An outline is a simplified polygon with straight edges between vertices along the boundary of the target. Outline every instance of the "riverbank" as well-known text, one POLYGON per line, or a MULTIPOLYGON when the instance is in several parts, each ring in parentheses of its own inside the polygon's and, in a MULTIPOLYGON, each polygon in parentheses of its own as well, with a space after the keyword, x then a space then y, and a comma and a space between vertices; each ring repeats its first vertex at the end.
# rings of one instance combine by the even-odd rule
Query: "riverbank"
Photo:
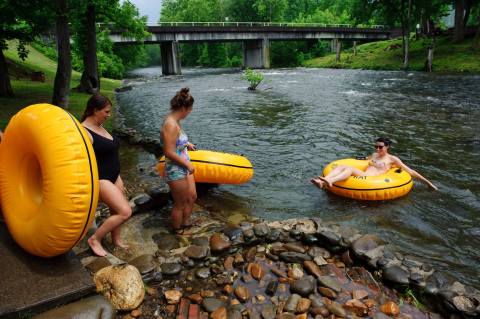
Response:
MULTIPOLYGON (((368 43, 357 46, 357 54, 353 55, 353 50, 349 49, 341 52, 341 57, 340 62, 335 62, 335 53, 305 61, 303 65, 307 67, 328 68, 355 69, 384 70, 403 70, 403 57, 402 42, 400 38, 390 40, 368 43)), ((458 44, 453 44, 447 36, 437 38, 436 48, 434 53, 433 68, 433 72, 449 72, 480 73, 480 50, 473 50, 473 39, 467 39, 463 42, 458 44)), ((430 40, 425 38, 416 39, 412 38, 410 43, 411 47, 410 52, 410 63, 409 70, 419 71, 423 71, 427 55, 428 47, 430 40)))
MULTIPOLYGON (((7 61, 13 91, 15 96, 12 98, 0 98, 0 128, 4 129, 11 117, 22 108, 29 105, 39 103, 51 103, 55 76, 57 66, 56 62, 48 58, 31 46, 27 46, 29 54, 26 60, 22 61, 17 55, 15 43, 9 42, 9 49, 4 51, 7 61), (45 73, 45 82, 36 81, 32 81, 31 74, 37 71, 45 73)), ((73 70, 70 85, 72 89, 70 95, 69 107, 68 111, 79 119, 86 105, 86 103, 90 95, 88 94, 76 92, 73 88, 78 85, 82 74, 73 70)), ((107 78, 101 78, 101 92, 114 101, 114 90, 121 86, 121 81, 107 78)))

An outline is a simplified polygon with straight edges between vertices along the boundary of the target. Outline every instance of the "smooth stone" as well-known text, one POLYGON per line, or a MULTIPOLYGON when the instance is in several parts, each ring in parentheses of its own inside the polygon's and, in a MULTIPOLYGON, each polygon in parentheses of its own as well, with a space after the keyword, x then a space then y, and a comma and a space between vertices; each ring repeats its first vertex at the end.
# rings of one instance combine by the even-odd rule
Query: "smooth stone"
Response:
POLYGON ((269 227, 264 223, 258 223, 260 224, 255 224, 253 227, 254 234, 258 237, 265 237, 268 235, 269 231, 269 227))
POLYGON ((198 237, 194 237, 191 242, 192 245, 201 246, 209 246, 209 238, 205 236, 202 236, 198 237))
POLYGON ((322 287, 318 287, 318 292, 324 296, 331 299, 336 299, 337 297, 337 293, 331 289, 330 288, 322 287))
POLYGON ((239 286, 235 288, 234 292, 237 298, 242 302, 247 302, 249 299, 250 301, 250 293, 247 287, 243 286, 239 286))
POLYGON ((249 269, 249 273, 253 276, 252 277, 258 280, 262 279, 265 274, 265 272, 260 264, 256 263, 251 263, 253 264, 249 264, 248 271, 249 269))
POLYGON ((152 236, 152 240, 157 244, 159 249, 162 250, 168 251, 168 250, 180 248, 180 243, 177 237, 174 235, 166 233, 157 233, 159 234, 155 234, 152 236))
POLYGON ((257 252, 257 248, 254 246, 250 248, 245 252, 245 258, 248 262, 252 262, 256 259, 255 258, 257 252))
POLYGON ((223 234, 228 237, 231 241, 234 241, 240 238, 243 232, 242 228, 234 226, 228 226, 222 230, 223 234))
POLYGON ((296 319, 296 317, 293 313, 285 312, 280 314, 275 318, 280 319, 296 319))
POLYGON ((409 284, 409 274, 410 273, 398 266, 393 266, 391 267, 383 270, 383 278, 387 281, 388 281, 392 282, 396 284, 407 285, 409 284))
POLYGON ((135 196, 133 200, 134 203, 140 210, 145 211, 153 208, 154 201, 153 200, 149 195, 145 194, 141 194, 136 196, 135 196))
POLYGON ((319 239, 313 234, 305 234, 302 240, 304 242, 309 245, 314 245, 318 243, 319 241, 319 239))
POLYGON ((150 254, 146 254, 139 256, 130 261, 129 264, 137 268, 142 275, 146 274, 154 270, 157 266, 155 262, 154 257, 150 254))
POLYGON ((197 260, 201 260, 205 258, 207 256, 208 252, 208 246, 203 246, 191 245, 184 251, 184 255, 190 258, 197 260))
POLYGON ((272 281, 268 283, 266 287, 265 292, 267 295, 274 296, 278 288, 278 282, 276 281, 272 281))
POLYGON ((349 299, 345 304, 345 308, 354 313, 358 316, 366 316, 368 312, 368 308, 365 304, 360 301, 356 299, 349 299))
POLYGON ((240 310, 236 309, 229 308, 227 312, 227 319, 242 319, 242 314, 240 310))
POLYGON ((281 233, 279 229, 273 228, 275 229, 271 229, 269 233, 267 234, 266 239, 271 242, 277 241, 279 238, 281 233))
POLYGON ((319 308, 324 306, 324 302, 323 298, 319 295, 315 294, 311 294, 309 297, 312 303, 312 307, 319 308))
POLYGON ((161 271, 162 275, 169 276, 173 276, 177 275, 181 272, 183 268, 181 264, 177 263, 163 263, 161 266, 161 271))
POLYGON ((309 295, 314 290, 315 286, 314 282, 308 279, 299 279, 301 280, 297 280, 290 284, 290 288, 291 292, 296 293, 304 297, 309 295))
POLYGON ((399 306, 395 303, 391 301, 388 301, 380 306, 379 308, 381 312, 387 315, 391 315, 395 316, 399 314, 400 312, 400 310, 399 306))
POLYGON ((368 297, 369 295, 369 294, 366 290, 362 289, 358 290, 354 290, 352 293, 352 298, 355 299, 360 300, 368 297))
POLYGON ((276 315, 276 310, 274 305, 270 304, 267 304, 263 306, 262 307, 261 315, 263 319, 274 319, 276 315))
MULTIPOLYGON (((328 247, 329 246, 336 246, 340 245, 341 241, 341 237, 340 235, 328 230, 324 230, 317 233, 317 239, 318 237, 320 243, 326 243, 328 247)), ((321 245, 324 246, 326 245, 321 245)))
POLYGON ((367 234, 353 242, 351 247, 354 253, 357 257, 365 257, 368 252, 378 247, 383 244, 383 241, 379 239, 379 237, 375 235, 369 234, 367 234))
POLYGON ((326 249, 322 247, 314 246, 308 250, 308 254, 313 258, 320 256, 324 258, 331 258, 331 253, 326 249))
POLYGON ((280 258, 280 259, 286 262, 291 263, 302 263, 307 260, 311 260, 311 258, 309 255, 295 252, 283 252, 279 254, 280 258))
POLYGON ((323 286, 331 289, 338 293, 338 292, 342 292, 341 291, 342 286, 338 278, 330 276, 322 276, 317 278, 318 282, 318 283, 323 286))
POLYGON ((224 307, 219 307, 210 314, 210 318, 213 319, 227 319, 227 309, 224 307))
POLYGON ((322 272, 316 263, 311 261, 304 261, 304 263, 303 264, 305 269, 311 274, 317 277, 318 277, 322 276, 322 272))
POLYGON ((253 239, 255 236, 255 234, 252 228, 247 229, 243 230, 243 235, 246 240, 253 239))
POLYGON ((310 309, 310 313, 315 316, 315 319, 320 319, 326 318, 329 314, 330 313, 326 307, 324 306, 320 306, 322 307, 311 307, 310 309), (317 317, 318 315, 318 318, 317 317))
POLYGON ((287 274, 290 279, 298 280, 304 277, 304 273, 302 269, 299 267, 294 267, 289 269, 287 274))
POLYGON ((209 277, 210 277, 211 273, 209 268, 203 267, 199 268, 195 271, 196 278, 197 277, 201 279, 205 279, 209 277))
POLYGON ((165 299, 166 299, 168 304, 175 304, 179 303, 182 296, 183 295, 182 292, 174 289, 170 290, 168 290, 164 292, 165 299))
POLYGON ((229 238, 222 233, 214 233, 210 238, 210 248, 212 252, 222 252, 228 249, 231 245, 229 238))
POLYGON ((108 300, 104 297, 100 295, 95 295, 97 296, 90 297, 59 307, 40 314, 33 317, 33 319, 69 319, 73 318, 98 319, 114 319, 116 312, 108 300))
POLYGON ((296 311, 297 305, 301 297, 300 295, 293 293, 295 294, 290 295, 290 296, 287 300, 284 309, 285 311, 290 312, 292 313, 296 311))
POLYGON ((287 243, 282 246, 288 251, 290 251, 299 253, 303 254, 306 253, 306 249, 303 246, 303 245, 296 243, 287 243))
POLYGON ((105 257, 98 257, 87 265, 86 266, 87 269, 93 273, 95 273, 101 269, 107 267, 111 265, 111 262, 105 257))
POLYGON ((328 264, 328 262, 324 259, 325 258, 321 256, 317 256, 314 258, 314 262, 319 266, 323 266, 328 264))
POLYGON ((226 305, 224 301, 214 298, 208 297, 202 300, 202 305, 205 310, 210 313, 221 307, 223 307, 226 305))
POLYGON ((327 304, 326 307, 331 313, 339 317, 344 318, 347 316, 347 312, 346 311, 341 304, 338 303, 334 301, 330 304, 327 304))
POLYGON ((311 303, 311 302, 309 299, 305 298, 300 298, 300 299, 297 304, 296 313, 305 313, 309 310, 311 303))

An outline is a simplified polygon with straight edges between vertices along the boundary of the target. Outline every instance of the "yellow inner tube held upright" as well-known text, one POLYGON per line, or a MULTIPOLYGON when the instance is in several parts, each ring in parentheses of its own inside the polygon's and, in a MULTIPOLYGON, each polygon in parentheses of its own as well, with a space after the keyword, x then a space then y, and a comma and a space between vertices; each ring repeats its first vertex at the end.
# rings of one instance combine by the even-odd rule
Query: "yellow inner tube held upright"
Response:
MULTIPOLYGON (((253 177, 254 171, 252 164, 246 157, 240 155, 204 150, 199 150, 195 151, 189 151, 190 160, 195 169, 194 176, 195 182, 200 183, 231 184, 242 184, 247 182, 253 177)), ((162 156, 159 161, 157 168, 160 176, 164 176, 165 164, 165 156, 162 156)))
MULTIPOLYGON (((343 181, 336 182, 328 190, 338 195, 359 200, 387 200, 397 198, 405 195, 413 188, 413 183, 411 175, 402 169, 394 167, 383 174, 375 176, 352 176, 343 181)), ((325 177, 331 170, 340 165, 347 165, 365 171, 368 166, 368 160, 358 160, 349 158, 334 161, 327 165, 322 173, 325 177)))
POLYGON ((87 232, 93 220, 98 200, 98 171, 95 157, 89 137, 79 122, 70 114, 61 108, 48 104, 37 104, 22 109, 12 118, 6 129, 0 155, 0 185, 3 214, 9 231, 14 239, 20 246, 31 254, 43 257, 52 257, 69 251, 87 232))

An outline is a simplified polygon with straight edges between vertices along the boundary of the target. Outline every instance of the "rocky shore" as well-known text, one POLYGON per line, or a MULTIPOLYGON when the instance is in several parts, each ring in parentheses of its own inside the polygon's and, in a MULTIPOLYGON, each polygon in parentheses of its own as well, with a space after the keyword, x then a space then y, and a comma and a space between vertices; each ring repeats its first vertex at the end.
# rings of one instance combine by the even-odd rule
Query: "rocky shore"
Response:
MULTIPOLYGON (((98 294, 106 297, 97 296, 41 314, 38 318, 60 317, 58 311, 69 314, 76 313, 90 314, 87 318, 119 318, 238 319, 377 318, 477 318, 480 314, 480 293, 433 269, 416 258, 399 254, 394 248, 375 235, 361 234, 354 229, 324 223, 318 219, 298 219, 279 221, 268 221, 234 218, 230 221, 220 220, 197 205, 193 217, 196 224, 181 235, 173 235, 169 229, 169 195, 167 186, 158 186, 150 189, 147 193, 134 196, 131 202, 135 213, 123 228, 122 240, 129 245, 129 249, 115 250, 107 240, 106 246, 113 253, 101 258, 93 256, 84 241, 74 249, 96 283, 98 294)), ((106 213, 105 209, 99 209, 96 223, 101 222, 106 213)))

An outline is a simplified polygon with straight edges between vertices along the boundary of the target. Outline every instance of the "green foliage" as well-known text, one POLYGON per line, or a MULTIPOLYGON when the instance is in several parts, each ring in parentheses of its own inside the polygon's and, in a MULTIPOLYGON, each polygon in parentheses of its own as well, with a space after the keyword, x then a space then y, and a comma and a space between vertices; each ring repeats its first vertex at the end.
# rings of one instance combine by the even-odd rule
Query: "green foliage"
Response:
POLYGON ((247 68, 244 72, 242 76, 242 79, 245 79, 250 83, 249 90, 255 90, 258 85, 262 82, 264 78, 263 74, 257 71, 255 71, 249 68, 247 68))

